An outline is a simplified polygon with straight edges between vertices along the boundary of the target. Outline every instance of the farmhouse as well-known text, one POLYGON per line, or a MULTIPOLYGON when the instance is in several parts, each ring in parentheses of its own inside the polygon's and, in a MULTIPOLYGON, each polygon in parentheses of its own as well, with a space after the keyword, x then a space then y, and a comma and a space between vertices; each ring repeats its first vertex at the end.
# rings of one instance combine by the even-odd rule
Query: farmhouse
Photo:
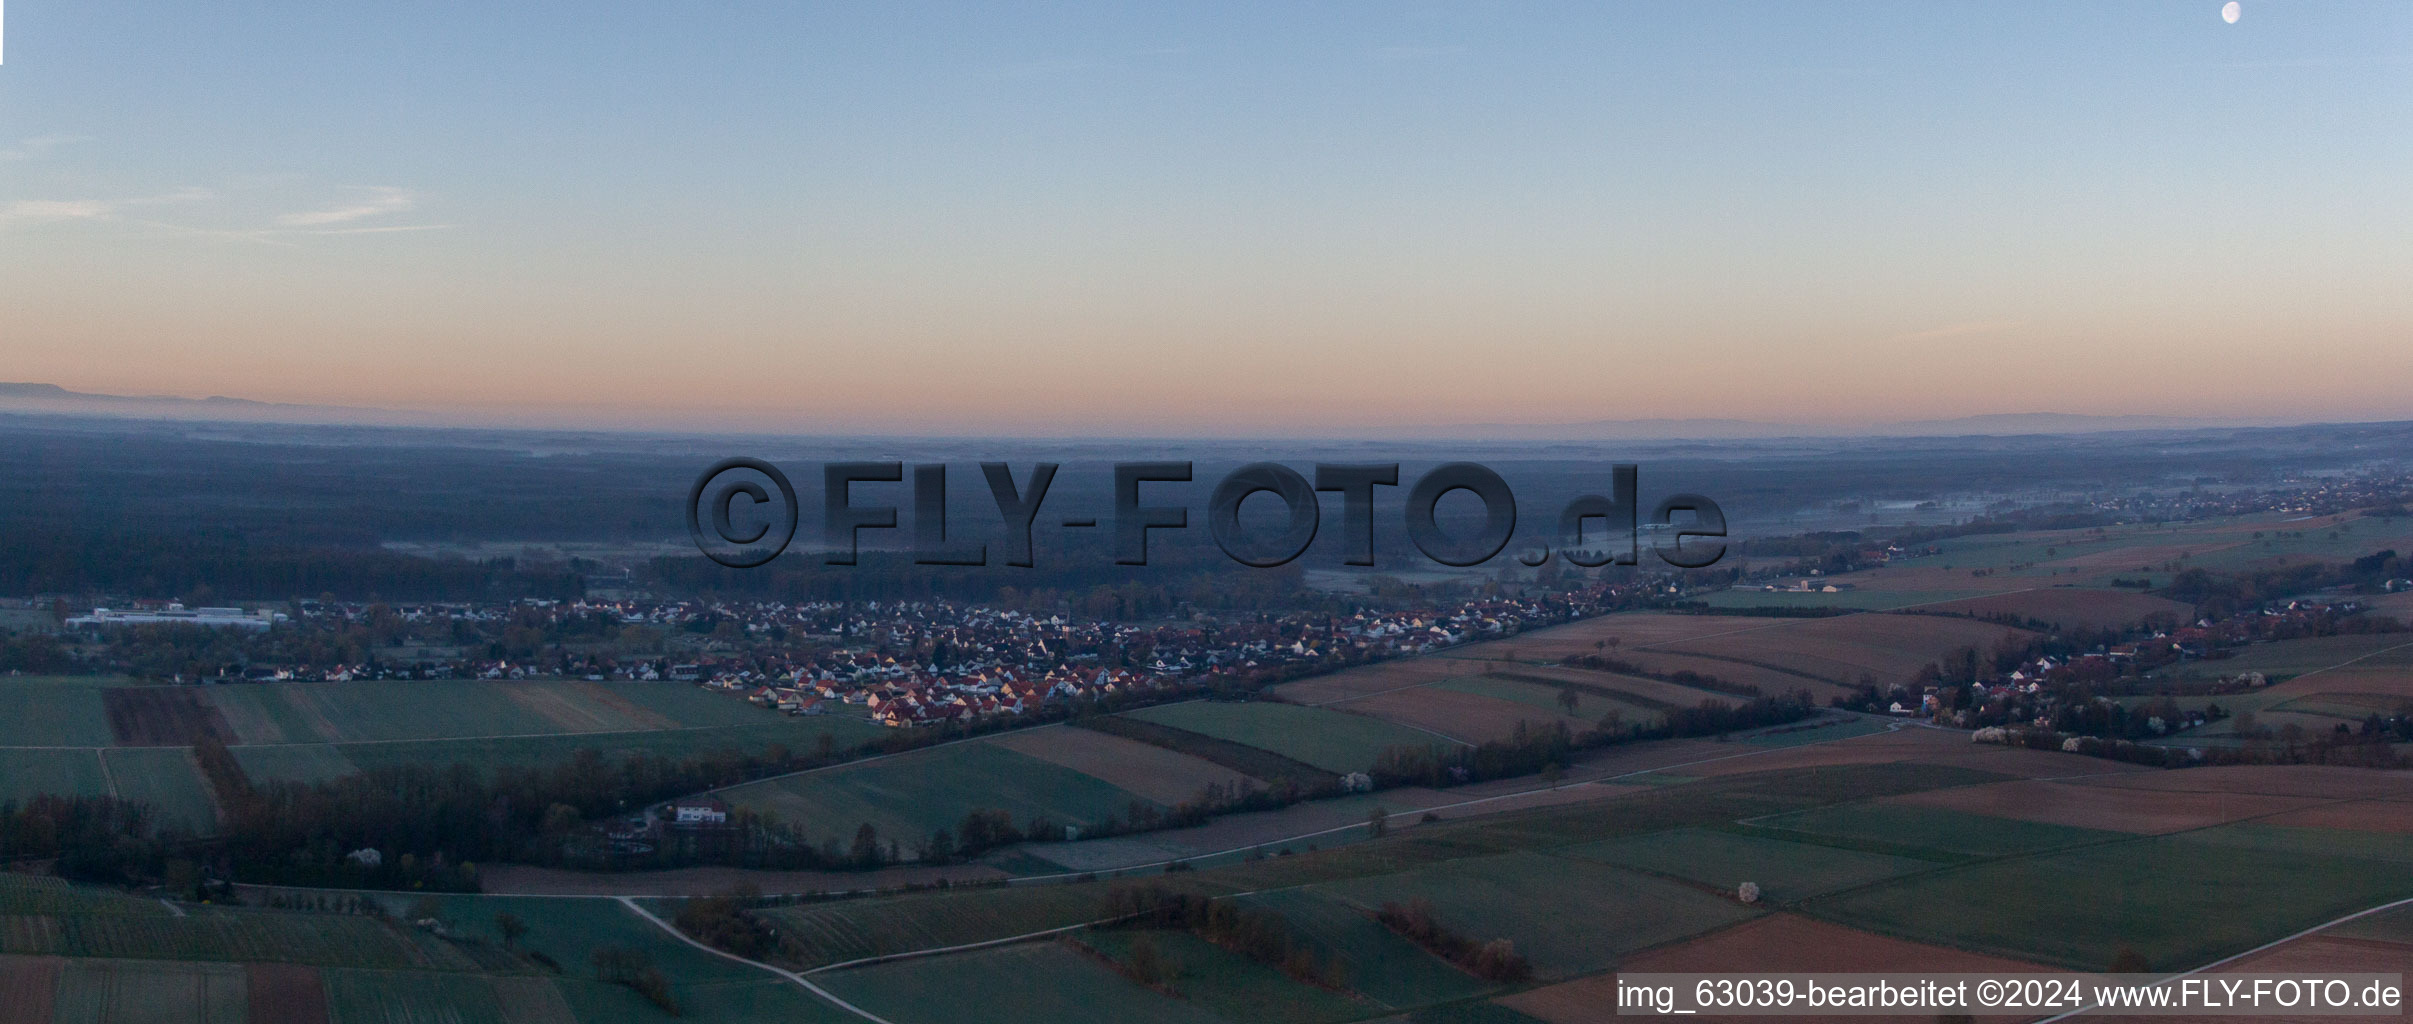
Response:
POLYGON ((703 796, 683 798, 671 804, 671 822, 674 826, 690 828, 727 824, 729 812, 727 804, 717 798, 707 795, 703 796))

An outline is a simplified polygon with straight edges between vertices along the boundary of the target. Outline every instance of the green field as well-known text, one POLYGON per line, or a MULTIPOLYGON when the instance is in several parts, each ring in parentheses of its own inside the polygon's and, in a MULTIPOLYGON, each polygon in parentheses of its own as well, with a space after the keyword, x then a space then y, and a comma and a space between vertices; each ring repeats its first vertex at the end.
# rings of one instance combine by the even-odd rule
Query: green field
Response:
POLYGON ((483 978, 412 972, 361 970, 327 970, 323 975, 331 1024, 511 1024, 493 988, 483 978))
POLYGON ((1350 988, 1392 1009, 1405 1008, 1475 997, 1493 987, 1448 964, 1380 924, 1359 907, 1314 892, 1294 889, 1240 897, 1241 904, 1281 914, 1297 938, 1329 961, 1337 961, 1350 988))
POLYGON ((833 734, 843 750, 884 733, 882 728, 865 720, 832 716, 786 717, 748 707, 760 713, 754 723, 742 726, 611 733, 587 733, 341 744, 336 748, 346 759, 363 769, 391 765, 463 763, 482 768, 551 765, 567 759, 580 749, 593 749, 612 761, 639 752, 678 759, 731 748, 757 754, 777 744, 796 752, 810 752, 821 734, 833 734))
POLYGON ((2302 638, 2248 646, 2229 658, 2187 662, 2159 669, 2154 676, 2212 678, 2260 671, 2272 683, 2312 671, 2329 668, 2354 659, 2354 668, 2413 667, 2413 642, 2413 634, 2381 633, 2302 638))
POLYGON ((247 775, 256 782, 285 781, 308 783, 324 781, 354 773, 359 769, 337 747, 327 744, 285 744, 270 746, 247 746, 230 748, 247 775))
POLYGON ((67 963, 59 977, 53 1019, 58 1024, 112 1024, 116 1022, 183 1021, 199 1024, 245 1024, 247 1017, 245 975, 235 964, 169 963, 134 960, 80 960, 67 963))
MULTIPOLYGON (((518 948, 546 954, 566 970, 556 985, 580 1022, 662 1022, 675 1020, 735 1024, 767 1020, 818 1022, 860 1020, 822 1002, 792 983, 760 970, 686 945, 617 902, 609 899, 451 895, 440 897, 445 925, 454 932, 500 945, 497 914, 510 913, 529 927, 518 948), (683 1015, 671 1019, 625 987, 595 982, 590 957, 604 946, 636 950, 671 978, 683 1015)), ((654 910, 666 918, 675 912, 675 901, 656 901, 668 905, 654 910)), ((389 901, 398 910, 405 901, 398 895, 389 901)))
POLYGON ((110 792, 96 750, 0 748, 0 802, 26 800, 39 795, 84 796, 105 796, 110 792))
POLYGON ((1537 976, 1562 977, 1608 969, 1623 953, 1706 931, 1753 916, 1758 911, 1693 887, 1592 861, 1524 852, 1454 860, 1409 872, 1318 885, 1313 888, 1371 912, 1386 902, 1430 901, 1443 925, 1479 942, 1508 937, 1533 963, 1537 976))
POLYGON ((799 949, 795 966, 812 967, 913 950, 980 942, 1099 920, 1108 888, 1097 883, 974 888, 873 899, 854 899, 797 905, 764 912, 799 949))
POLYGON ((1181 998, 1226 1020, 1270 1024, 1324 1024, 1363 1017, 1376 1008, 1350 996, 1294 979, 1276 969, 1215 945, 1186 930, 1151 930, 1108 929, 1082 932, 1076 941, 1120 963, 1129 964, 1131 946, 1144 936, 1178 971, 1168 986, 1181 998))
POLYGON ((216 826, 215 812, 206 784, 186 747, 127 747, 107 750, 101 753, 120 798, 152 805, 162 826, 179 825, 199 834, 210 834, 216 826))
POLYGON ((2121 946, 2136 948, 2156 971, 2198 965, 2365 907, 2413 895, 2413 847, 2402 836, 2252 825, 2235 825, 1961 867, 1811 901, 1804 909, 1845 924, 1993 953, 2092 970, 2105 969, 2121 946))
POLYGON ((1059 942, 1039 941, 939 957, 908 960, 816 975, 814 980, 842 998, 898 1024, 954 1024, 973 1021, 1040 1021, 1065 1024, 1229 1024, 1203 1008, 1153 992, 1059 942))
POLYGON ((1755 819, 1749 823, 1756 829, 1766 829, 1773 838, 1802 840, 1805 835, 1879 851, 1894 851, 1936 859, 1951 859, 1954 854, 1981 857, 2020 854, 2131 837, 2124 833, 2006 819, 1937 808, 1873 803, 1854 803, 1755 819))
POLYGON ((23 677, 0 677, 0 746, 105 746, 114 742, 103 707, 101 692, 104 687, 125 681, 115 677, 23 677))
MULTIPOLYGON (((1557 715, 1568 714, 1561 703, 1561 695, 1568 689, 1491 675, 1450 677, 1429 685, 1434 688, 1449 690, 1510 701, 1557 715)), ((1612 699, 1593 692, 1576 690, 1577 704, 1571 716, 1587 721, 1596 721, 1609 712, 1616 712, 1626 723, 1645 724, 1659 720, 1659 711, 1641 704, 1612 699)))
POLYGON ((1759 885, 1766 899, 1788 904, 1811 896, 1936 867, 1932 862, 1709 829, 1684 829, 1605 841, 1561 850, 1560 854, 1673 876, 1727 891, 1748 880, 1759 885))
POLYGON ((733 787, 718 794, 733 803, 760 809, 804 830, 817 841, 827 837, 849 842, 861 823, 871 822, 884 837, 896 839, 907 848, 940 828, 952 829, 973 809, 1008 811, 1018 825, 1042 815, 1059 824, 1090 825, 1125 815, 1131 802, 1150 803, 1095 777, 986 743, 966 742, 948 744, 846 766, 733 787))
POLYGON ((176 960, 254 961, 401 969, 472 969, 476 963, 452 945, 363 916, 246 909, 199 909, 182 916, 123 913, 0 918, 0 952, 88 957, 176 960))
POLYGON ((1240 702, 1195 701, 1144 708, 1124 713, 1128 716, 1266 750, 1336 773, 1365 771, 1385 749, 1395 746, 1431 746, 1445 743, 1431 734, 1367 717, 1322 708, 1262 701, 1240 702))
POLYGON ((173 913, 163 904, 110 889, 74 885, 55 878, 0 871, 0 916, 39 915, 123 915, 169 917, 173 913))

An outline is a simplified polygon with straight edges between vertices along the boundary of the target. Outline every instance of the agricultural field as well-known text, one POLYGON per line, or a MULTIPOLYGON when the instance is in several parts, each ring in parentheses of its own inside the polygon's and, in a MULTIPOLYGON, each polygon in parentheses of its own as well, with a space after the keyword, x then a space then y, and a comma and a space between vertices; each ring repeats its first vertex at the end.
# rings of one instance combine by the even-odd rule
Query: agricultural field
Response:
POLYGON ((1241 905, 1280 914, 1295 936, 1329 962, 1337 962, 1351 989, 1389 1009, 1403 1009, 1474 997, 1495 988, 1440 959, 1380 924, 1362 909, 1343 901, 1302 889, 1290 889, 1240 897, 1241 905))
POLYGON ((115 743, 120 746, 190 746, 206 737, 230 744, 236 737, 221 713, 204 699, 200 688, 177 686, 145 686, 141 687, 113 687, 102 691, 104 708, 115 743))
POLYGON ((1652 653, 1690 655, 1744 664, 1768 666, 1849 687, 1868 677, 1880 682, 1907 681, 1925 666, 1942 660, 1964 649, 1974 649, 1983 657, 2010 637, 2027 635, 2005 627, 1955 618, 1890 614, 1863 614, 1824 618, 1780 620, 1778 626, 1658 645, 1647 651, 1612 654, 1650 667, 1652 653))
POLYGON ((286 781, 306 783, 324 781, 355 773, 359 770, 338 748, 330 744, 279 744, 230 748, 246 775, 256 781, 286 781))
POLYGON ((1126 978, 1103 963, 1061 942, 1033 942, 932 958, 894 962, 815 975, 815 981, 844 999, 898 1024, 948 1024, 973 1020, 1061 1022, 1065 1024, 1121 1024, 1126 1021, 1165 1024, 1228 1024, 1224 1019, 1188 1002, 1162 995, 1126 978))
POLYGON ((1328 1024, 1365 1017, 1374 1007, 1349 995, 1293 979, 1282 972, 1211 943, 1190 932, 1178 930, 1101 929, 1081 932, 1071 940, 1093 953, 1127 966, 1133 944, 1145 938, 1176 973, 1167 986, 1175 997, 1227 1021, 1272 1024, 1328 1024))
POLYGON ((1593 723, 1530 704, 1456 689, 1436 686, 1389 692, 1335 705, 1353 714, 1365 715, 1464 745, 1511 739, 1521 729, 1538 731, 1563 722, 1577 732, 1593 723))
POLYGON ((1310 888, 1371 912, 1388 902, 1430 901, 1443 925, 1479 941, 1507 938, 1532 961, 1539 977, 1564 977, 1608 968, 1626 952, 1696 934, 1752 916, 1756 911, 1698 888, 1592 861, 1528 852, 1453 860, 1408 872, 1320 884, 1310 888))
POLYGON ((2160 620, 2182 624, 2193 620, 2195 611, 2192 605, 2135 591, 2054 587, 1934 605, 1930 611, 1984 618, 2003 615, 2048 623, 2059 629, 2122 629, 2160 620))
MULTIPOLYGON (((1642 687, 1619 688, 1616 684, 1621 679, 1602 673, 1580 673, 1580 686, 1561 681, 1559 675, 1534 672, 1503 673, 1495 672, 1476 676, 1453 677, 1432 685, 1433 689, 1453 690, 1506 701, 1548 713, 1554 719, 1564 714, 1563 694, 1572 690, 1577 700, 1571 718, 1588 726, 1608 714, 1615 713, 1628 723, 1644 724, 1656 720, 1665 703, 1642 687)), ((1565 674, 1574 674, 1573 670, 1558 670, 1565 674)), ((1636 680, 1632 682, 1656 683, 1650 680, 1636 680)))
POLYGON ((1430 746, 1450 743, 1440 736, 1369 717, 1320 708, 1270 702, 1218 702, 1194 701, 1126 711, 1127 716, 1266 750, 1335 773, 1363 771, 1371 766, 1384 750, 1396 746, 1430 746))
POLYGON ((120 798, 147 803, 155 810, 162 825, 178 825, 197 834, 209 834, 216 826, 216 811, 208 787, 187 747, 122 747, 98 751, 120 798))
POLYGON ((789 966, 811 968, 914 950, 987 941, 1101 920, 1107 888, 1094 884, 970 887, 951 892, 799 904, 763 912, 796 944, 799 955, 789 966))
POLYGON ((158 902, 125 894, 113 889, 73 885, 55 878, 0 871, 0 916, 61 915, 95 915, 172 916, 172 912, 158 902))
POLYGON ((103 747, 113 742, 102 694, 115 680, 102 677, 54 677, 26 676, 0 678, 0 747, 103 747))
POLYGON ((0 955, 0 1024, 52 1024, 54 1003, 58 979, 65 964, 58 958, 0 955))
POLYGON ((1761 835, 1710 829, 1685 829, 1602 841, 1561 850, 1561 854, 1673 877, 1729 892, 1745 881, 1760 885, 1764 899, 1780 904, 1796 902, 1813 896, 1935 868, 1933 861, 1777 839, 1761 835))
POLYGON ((2156 969, 2175 969, 2216 959, 2365 907, 2413 895, 2413 848, 2398 836, 2248 823, 1968 865, 1809 902, 1805 911, 1838 923, 1978 951, 2091 970, 2103 969, 2123 945, 2135 949, 2156 969))
POLYGON ((1025 755, 1078 771, 1156 803, 1171 806, 1192 798, 1210 783, 1234 789, 1265 784, 1261 781, 1191 755, 1092 730, 1053 725, 1032 729, 1010 731, 985 741, 1025 755))
POLYGON ((1898 851, 1940 860, 2014 855, 2128 838, 2124 833, 1986 816, 1942 808, 1885 802, 1845 804, 1749 820, 1749 827, 1780 838, 1848 844, 1865 849, 1898 851))
POLYGON ((757 809, 804 830, 815 838, 848 842, 866 821, 907 848, 941 828, 952 829, 972 810, 1003 810, 1019 825, 1039 816, 1062 825, 1088 826, 1126 815, 1132 802, 1152 803, 1099 778, 992 743, 975 741, 953 743, 791 776, 744 784, 717 792, 732 804, 757 809))
POLYGON ((2003 819, 2143 834, 2167 834, 2318 806, 2322 803, 2312 798, 2229 792, 2171 793, 2075 782, 2021 780, 1933 791, 1892 798, 1884 804, 1945 809, 2003 819))
MULTIPOLYGON (((1622 969, 1633 972, 1726 973, 1748 964, 1753 971, 1816 973, 1890 972, 2018 974, 2044 971, 2040 965, 1905 940, 1843 927, 1786 912, 1761 917, 1688 941, 1644 952, 1623 962, 1622 969)), ((1496 1003, 1550 1024, 1616 1024, 1616 975, 1598 974, 1501 997, 1496 1003)), ((1747 1020, 1752 1018, 1702 1017, 1706 1020, 1747 1020)))
POLYGON ((54 999, 54 1020, 74 1024, 180 1020, 206 1024, 245 1024, 248 1012, 244 971, 238 965, 134 960, 70 960, 59 974, 54 999))
POLYGON ((179 917, 153 902, 163 914, 135 913, 114 905, 103 912, 0 917, 0 952, 78 957, 279 962, 324 966, 355 966, 400 969, 470 969, 476 965, 457 949, 386 922, 360 916, 247 909, 194 909, 179 917))
POLYGON ((2215 702, 2232 716, 2178 735, 2184 738, 2218 741, 2234 739, 2244 713, 2253 713, 2255 725, 2281 730, 2292 724, 2312 733, 2327 733, 2341 724, 2356 728, 2368 715, 2390 716, 2413 702, 2413 634, 2383 633, 2296 639, 2256 645, 2230 658, 2173 665, 2155 673, 2155 679, 2196 680, 2230 677, 2250 672, 2262 672, 2270 686, 2241 693, 2176 698, 2178 706, 2197 710, 2215 702))
POLYGON ((44 794, 71 796, 104 796, 110 793, 108 778, 103 772, 97 749, 44 749, 19 747, 0 749, 0 802, 25 800, 44 794))

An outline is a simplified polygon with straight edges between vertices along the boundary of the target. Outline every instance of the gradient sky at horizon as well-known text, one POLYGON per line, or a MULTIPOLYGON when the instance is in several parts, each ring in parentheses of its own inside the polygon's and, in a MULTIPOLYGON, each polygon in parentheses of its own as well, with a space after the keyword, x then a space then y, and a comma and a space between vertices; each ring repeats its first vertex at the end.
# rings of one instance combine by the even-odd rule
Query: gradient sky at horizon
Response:
POLYGON ((19 0, 0 67, 0 377, 87 389, 426 409, 470 419, 828 432, 1309 433, 1408 425, 1688 417, 1844 422, 2032 411, 2317 418, 2413 417, 2413 3, 2250 0, 2233 26, 2212 2, 1481 4, 152 4, 19 0))

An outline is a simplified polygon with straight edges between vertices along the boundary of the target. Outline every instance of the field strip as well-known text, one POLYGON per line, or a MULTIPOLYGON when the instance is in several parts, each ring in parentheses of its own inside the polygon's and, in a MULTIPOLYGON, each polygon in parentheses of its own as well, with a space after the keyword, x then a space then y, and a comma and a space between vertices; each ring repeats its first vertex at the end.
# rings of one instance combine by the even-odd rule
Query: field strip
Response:
MULTIPOLYGON (((665 733, 719 731, 749 726, 680 726, 664 729, 615 730, 594 732, 551 732, 331 741, 292 741, 252 744, 228 744, 229 749, 332 746, 341 747, 398 744, 427 744, 512 739, 595 738, 617 736, 651 736, 665 733)), ((107 746, 16 745, 0 746, 3 750, 107 750, 120 748, 115 744, 107 746)))
POLYGON ((790 980, 827 1002, 876 1024, 890 1024, 894 1023, 848 1002, 814 983, 802 974, 726 952, 692 938, 645 909, 630 896, 613 897, 618 902, 683 943, 716 956, 763 970, 790 980))
POLYGON ((1475 747, 1479 745, 1471 741, 1447 735, 1436 730, 1426 728, 1409 723, 1392 721, 1388 719, 1382 719, 1378 716, 1367 716, 1374 717, 1378 720, 1401 726, 1431 735, 1437 738, 1466 747, 1475 747))
POLYGON ((103 776, 108 794, 113 799, 119 799, 118 789, 108 763, 107 748, 93 748, 103 776))
MULTIPOLYGON (((2289 677, 2283 685, 2291 684, 2299 680, 2330 671, 2346 667, 2358 662, 2378 655, 2413 646, 2413 641, 2372 651, 2341 662, 2289 677)), ((2312 693, 2304 696, 2314 696, 2312 693)))
MULTIPOLYGON (((1820 620, 1846 618, 1859 615, 1893 614, 1921 607, 2024 593, 2045 588, 2025 587, 1972 597, 1916 603, 1883 609, 1853 610, 1840 615, 1807 617, 1778 617, 1765 624, 1745 627, 1708 634, 1633 645, 1634 650, 1650 649, 1675 644, 1691 643, 1714 638, 1820 620)), ((1364 693, 1354 694, 1301 706, 1319 707, 1358 700, 1390 693, 1432 686, 1445 680, 1435 679, 1364 693)), ((1461 644, 1415 656, 1416 657, 1489 663, 1492 659, 1471 659, 1456 656, 1459 651, 1483 644, 1507 642, 1515 638, 1505 637, 1474 644, 1461 644)), ((1808 676, 1795 670, 1729 658, 1719 659, 1768 668, 1834 685, 1834 681, 1808 676)), ((1616 613, 1573 621, 1587 622, 1610 618, 1616 613)), ((1695 656, 1718 657, 1694 652, 1678 652, 1695 656)), ((1565 667, 1562 662, 1542 663, 1552 667, 1565 667)))
MULTIPOLYGON (((843 761, 832 764, 762 777, 707 790, 706 793, 720 793, 731 789, 822 772, 854 767, 896 757, 919 753, 959 744, 989 740, 1002 733, 1065 724, 1056 722, 1038 726, 1018 725, 1008 726, 995 732, 979 734, 889 753, 843 761)), ((1193 697, 1188 699, 1144 706, 1149 708, 1166 707, 1199 702, 1204 698, 1193 697)))
MULTIPOLYGON (((2405 898, 2352 913, 2234 955, 2159 979, 2164 982, 2197 974, 2249 957, 2345 923, 2374 914, 2413 904, 2413 898, 2405 898)), ((2101 1008, 2092 1005, 2039 1020, 2034 1024, 2047 1024, 2088 1013, 2101 1008)))
POLYGON ((1835 616, 1780 617, 1767 624, 1733 629, 1704 635, 1633 645, 1633 649, 1647 649, 1682 643, 1690 643, 1713 638, 1807 622, 1850 617, 1855 615, 1892 614, 1916 608, 2030 592, 2046 588, 2024 587, 2015 589, 1970 597, 1916 603, 1879 610, 1858 610, 1835 616))
MULTIPOLYGON (((1797 750, 1804 746, 1844 741, 1859 737, 1841 737, 1787 747, 1771 747, 1612 774, 1588 779, 1564 779, 1559 783, 1417 809, 1419 813, 1450 810, 1507 800, 1571 786, 1613 782, 1659 772, 1738 758, 1797 750)), ((1096 871, 1067 872, 1014 877, 1006 880, 1007 885, 1039 884, 1086 877, 1107 877, 1169 865, 1238 854, 1275 843, 1288 843, 1369 827, 1363 821, 1296 835, 1275 838, 1218 851, 1096 871)))
MULTIPOLYGON (((810 974, 875 964, 947 954, 1016 943, 1097 926, 1115 924, 1140 915, 1135 913, 1024 933, 1019 935, 960 944, 883 954, 814 967, 800 973, 810 974)), ((1234 893, 1209 898, 1224 900, 1253 893, 1234 893)))

